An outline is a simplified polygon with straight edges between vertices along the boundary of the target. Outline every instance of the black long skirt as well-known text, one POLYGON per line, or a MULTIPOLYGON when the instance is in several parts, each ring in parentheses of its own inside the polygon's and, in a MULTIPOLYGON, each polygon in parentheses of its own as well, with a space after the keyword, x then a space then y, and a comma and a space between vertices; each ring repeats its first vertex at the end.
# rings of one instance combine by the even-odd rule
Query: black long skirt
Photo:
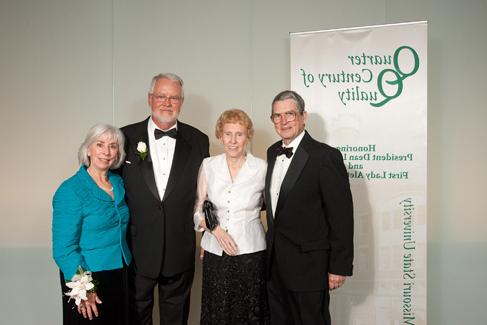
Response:
POLYGON ((78 313, 77 308, 73 299, 68 302, 68 298, 64 293, 70 290, 65 284, 64 276, 60 271, 62 293, 63 315, 63 325, 80 325, 84 324, 97 325, 128 325, 128 304, 127 267, 120 269, 106 271, 94 272, 92 274, 93 279, 97 281, 96 286, 97 295, 103 303, 97 305, 99 317, 94 317, 90 322, 89 318, 83 318, 83 315, 78 313))
POLYGON ((229 256, 224 253, 220 256, 205 251, 203 262, 203 281, 202 290, 201 325, 256 325, 269 324, 269 314, 265 276, 265 264, 266 252, 262 251, 254 253, 234 256, 229 256))

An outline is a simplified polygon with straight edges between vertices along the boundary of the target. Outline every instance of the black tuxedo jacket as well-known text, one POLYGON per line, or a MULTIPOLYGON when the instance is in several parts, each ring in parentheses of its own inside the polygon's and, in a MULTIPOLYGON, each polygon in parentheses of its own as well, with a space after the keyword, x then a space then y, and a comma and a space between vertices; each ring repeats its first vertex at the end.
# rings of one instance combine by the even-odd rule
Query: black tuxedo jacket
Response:
POLYGON ((193 218, 198 171, 203 159, 209 156, 209 141, 207 136, 195 128, 178 121, 178 130, 174 155, 166 190, 163 198, 159 197, 154 175, 147 130, 148 118, 144 121, 121 128, 126 138, 125 148, 127 156, 125 161, 120 170, 126 189, 126 199, 130 212, 130 224, 128 232, 128 240, 133 256, 133 261, 136 272, 148 277, 157 278, 161 273, 165 276, 170 276, 194 268, 195 244, 195 236, 193 218), (141 140, 146 144, 149 151, 148 155, 144 160, 140 159, 137 150, 137 145, 141 140))
MULTIPOLYGON (((270 267, 276 267, 286 287, 294 291, 309 291, 326 289, 328 285, 328 272, 340 275, 351 275, 353 258, 353 205, 347 172, 340 152, 336 149, 315 140, 306 132, 295 153, 292 161, 282 183, 276 208, 275 215, 273 215, 271 202, 266 203, 268 230, 266 235, 268 256, 268 278, 270 274, 270 267)), ((268 168, 266 178, 266 197, 270 198, 270 190, 271 178, 276 159, 276 149, 283 144, 279 141, 271 146, 267 152, 268 168)))

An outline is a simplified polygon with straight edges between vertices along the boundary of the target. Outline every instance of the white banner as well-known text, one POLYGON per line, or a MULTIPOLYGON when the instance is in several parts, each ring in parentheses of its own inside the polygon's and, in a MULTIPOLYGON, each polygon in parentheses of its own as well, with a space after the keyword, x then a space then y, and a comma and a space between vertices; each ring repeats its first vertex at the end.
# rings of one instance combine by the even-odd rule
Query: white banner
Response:
POLYGON ((291 88, 301 94, 305 100, 308 113, 307 128, 312 136, 341 150, 349 173, 354 200, 355 240, 354 274, 342 288, 332 293, 331 304, 332 323, 337 324, 426 324, 426 226, 427 116, 427 22, 399 24, 291 34, 291 88))

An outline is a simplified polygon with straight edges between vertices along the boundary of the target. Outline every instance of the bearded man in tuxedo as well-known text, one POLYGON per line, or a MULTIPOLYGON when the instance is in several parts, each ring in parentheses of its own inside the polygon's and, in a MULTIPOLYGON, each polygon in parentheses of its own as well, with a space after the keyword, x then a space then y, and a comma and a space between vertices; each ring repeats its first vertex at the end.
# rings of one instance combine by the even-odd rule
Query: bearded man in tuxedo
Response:
POLYGON ((133 256, 133 261, 130 267, 129 298, 132 307, 130 324, 152 324, 153 294, 156 286, 159 294, 159 307, 161 324, 187 324, 189 310, 190 294, 194 273, 195 247, 195 234, 193 228, 193 212, 196 194, 196 186, 198 171, 203 159, 209 156, 209 139, 205 134, 193 127, 177 120, 184 100, 183 80, 173 73, 157 74, 152 80, 148 96, 148 103, 151 109, 151 115, 143 121, 123 127, 122 131, 126 138, 126 160, 120 171, 124 181, 126 190, 126 199, 130 212, 130 223, 128 233, 128 240, 133 256))

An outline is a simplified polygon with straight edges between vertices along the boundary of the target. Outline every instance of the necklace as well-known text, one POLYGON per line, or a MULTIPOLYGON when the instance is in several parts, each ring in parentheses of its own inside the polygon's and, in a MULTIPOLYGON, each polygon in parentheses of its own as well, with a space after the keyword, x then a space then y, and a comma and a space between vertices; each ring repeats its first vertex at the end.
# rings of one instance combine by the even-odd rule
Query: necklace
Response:
POLYGON ((230 175, 232 181, 233 183, 238 174, 246 159, 246 157, 244 154, 243 158, 242 158, 237 161, 232 163, 231 160, 227 159, 227 165, 230 175))
MULTIPOLYGON (((107 192, 112 192, 114 188, 113 187, 109 188, 106 187, 101 184, 101 181, 95 179, 89 169, 87 169, 87 171, 90 176, 101 189, 107 192)), ((111 182, 107 181, 108 184, 111 184, 109 183, 111 182)))

